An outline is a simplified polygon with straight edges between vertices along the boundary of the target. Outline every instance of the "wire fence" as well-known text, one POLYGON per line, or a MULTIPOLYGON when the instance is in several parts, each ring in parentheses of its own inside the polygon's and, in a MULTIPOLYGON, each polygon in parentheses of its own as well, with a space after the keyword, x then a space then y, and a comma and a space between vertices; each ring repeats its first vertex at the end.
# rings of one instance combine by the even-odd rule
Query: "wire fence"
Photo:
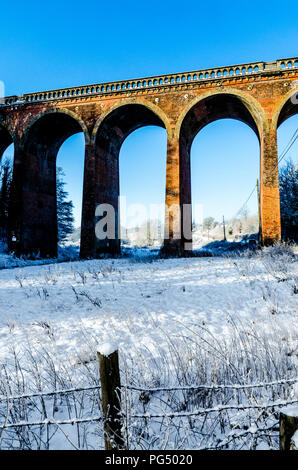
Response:
MULTIPOLYGON (((247 384, 213 384, 199 385, 195 384, 166 387, 141 387, 129 384, 121 386, 122 405, 119 414, 126 448, 133 449, 205 449, 253 449, 265 446, 272 449, 278 448, 279 432, 279 410, 288 405, 298 404, 293 392, 293 385, 298 383, 298 377, 273 381, 247 384)), ((38 449, 61 448, 87 449, 104 447, 104 440, 101 385, 86 386, 47 391, 37 391, 33 393, 8 394, 0 396, 0 449, 38 449)))

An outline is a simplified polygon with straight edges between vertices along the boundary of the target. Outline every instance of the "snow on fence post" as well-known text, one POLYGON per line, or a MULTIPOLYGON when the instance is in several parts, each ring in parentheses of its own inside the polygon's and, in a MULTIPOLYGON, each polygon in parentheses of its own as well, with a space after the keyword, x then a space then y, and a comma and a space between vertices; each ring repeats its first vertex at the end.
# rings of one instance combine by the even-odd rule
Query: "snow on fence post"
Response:
POLYGON ((97 351, 98 356, 101 386, 102 396, 102 405, 104 421, 104 430, 105 448, 106 450, 123 449, 124 445, 121 429, 121 390, 120 375, 118 353, 117 347, 111 343, 105 343, 98 346, 97 351))
POLYGON ((293 406, 289 406, 283 409, 280 413, 280 450, 297 450, 298 444, 297 440, 298 428, 298 407, 294 405, 293 406))

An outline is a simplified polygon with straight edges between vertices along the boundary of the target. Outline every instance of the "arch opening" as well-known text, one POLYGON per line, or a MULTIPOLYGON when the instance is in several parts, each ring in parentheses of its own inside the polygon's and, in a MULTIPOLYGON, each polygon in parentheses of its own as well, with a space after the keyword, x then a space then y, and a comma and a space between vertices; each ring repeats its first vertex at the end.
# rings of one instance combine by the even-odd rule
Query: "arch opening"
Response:
POLYGON ((57 179, 57 209, 58 231, 58 246, 62 256, 78 257, 79 253, 80 241, 80 231, 82 212, 83 184, 85 146, 84 133, 80 132, 73 135, 65 140, 58 151, 56 167, 57 179))
POLYGON ((129 252, 134 247, 144 247, 150 250, 159 250, 163 244, 165 204, 166 160, 167 152, 167 134, 165 129, 155 126, 146 126, 135 131, 126 138, 120 150, 119 163, 120 225, 121 252, 129 252))
POLYGON ((14 145, 12 142, 6 149, 3 153, 2 158, 0 161, 0 244, 2 242, 3 246, 1 247, 5 250, 7 249, 9 242, 9 229, 11 222, 11 206, 12 198, 13 178, 14 156, 14 145))
MULTIPOLYGON (((193 247, 192 242, 193 215, 191 181, 195 186, 191 174, 191 166, 194 166, 191 162, 192 145, 195 139, 204 128, 207 133, 206 126, 212 125, 210 129, 215 128, 214 123, 223 120, 230 120, 239 121, 250 127, 260 143, 260 137, 257 124, 249 109, 240 97, 229 94, 220 93, 215 95, 209 96, 195 104, 188 112, 181 123, 179 139, 180 152, 181 204, 181 208, 183 224, 183 240, 184 246, 188 250, 193 247)), ((213 176, 216 171, 216 166, 209 168, 213 176)), ((214 139, 218 138, 215 134, 214 139)), ((202 215, 202 208, 200 210, 202 215)))
POLYGON ((298 220, 297 216, 298 210, 297 197, 298 189, 297 185, 298 177, 298 106, 291 103, 287 102, 281 111, 278 122, 277 136, 278 152, 278 167, 279 179, 280 201, 281 229, 281 236, 283 241, 298 241, 297 230, 298 220))
POLYGON ((257 191, 253 192, 252 196, 247 203, 243 205, 259 177, 259 162, 260 146, 255 134, 245 123, 232 119, 216 120, 203 128, 196 136, 191 147, 191 179, 192 227, 193 249, 200 249, 205 246, 215 246, 224 248, 228 246, 225 242, 234 242, 239 241, 243 238, 256 238, 259 231, 259 225, 257 191), (218 244, 223 240, 225 244, 218 244))
POLYGON ((57 157, 59 150, 64 142, 73 135, 84 131, 81 125, 74 117, 62 112, 50 112, 41 116, 26 130, 21 144, 22 162, 19 177, 21 181, 21 190, 20 199, 22 206, 22 217, 19 223, 19 244, 21 252, 29 254, 39 253, 41 257, 57 257, 58 234, 57 217, 57 157))
POLYGON ((277 120, 277 128, 278 128, 288 119, 297 114, 298 114, 298 90, 297 92, 292 94, 287 100, 282 107, 282 108, 279 113, 277 120))
POLYGON ((5 251, 9 242, 10 209, 11 203, 12 175, 13 175, 14 147, 13 140, 7 129, 0 125, 0 251, 5 251))
POLYGON ((193 140, 200 130, 214 121, 221 119, 233 119, 241 121, 248 125, 256 134, 259 139, 259 133, 257 125, 248 108, 240 98, 234 95, 219 93, 221 94, 212 95, 200 101, 191 108, 186 115, 181 125, 180 134, 180 140, 182 140, 187 149, 189 149, 193 140))
POLYGON ((94 168, 91 172, 88 179, 88 163, 85 168, 84 202, 93 198, 93 204, 84 209, 84 219, 82 225, 82 240, 86 240, 81 248, 81 257, 92 256, 98 257, 105 253, 113 254, 120 253, 121 247, 119 199, 120 192, 119 169, 119 156, 121 147, 127 137, 135 131, 146 126, 155 126, 166 128, 165 123, 155 112, 144 104, 131 103, 122 105, 111 111, 103 120, 98 127, 94 141, 94 154, 89 156, 91 168, 94 160, 94 168), (94 239, 90 239, 90 234, 93 226, 94 239), (94 191, 90 186, 90 179, 94 184, 94 191), (111 233, 107 233, 109 224, 112 229, 111 233))
POLYGON ((0 162, 2 158, 4 153, 13 142, 12 136, 10 134, 8 130, 0 124, 0 162))
POLYGON ((100 146, 104 149, 108 149, 115 145, 120 147, 128 135, 139 128, 146 126, 152 126, 154 125, 166 128, 165 125, 161 118, 145 105, 139 104, 127 104, 114 109, 111 113, 107 115, 101 124, 96 134, 95 143, 98 148, 100 146))

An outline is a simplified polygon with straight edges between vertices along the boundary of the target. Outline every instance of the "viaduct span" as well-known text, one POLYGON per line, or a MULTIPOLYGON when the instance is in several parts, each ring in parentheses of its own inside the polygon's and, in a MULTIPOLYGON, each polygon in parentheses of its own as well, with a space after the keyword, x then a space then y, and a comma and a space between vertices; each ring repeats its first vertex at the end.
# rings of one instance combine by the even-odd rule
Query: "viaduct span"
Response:
POLYGON ((190 170, 190 150, 193 139, 203 127, 218 119, 231 118, 244 122, 255 132, 260 144, 260 182, 261 236, 266 245, 280 239, 281 230, 278 174, 277 131, 278 126, 298 111, 298 57, 267 62, 259 62, 130 80, 60 89, 7 97, 0 101, 0 159, 9 144, 14 143, 13 198, 11 212, 10 230, 16 235, 18 254, 40 252, 42 256, 56 257, 57 253, 56 164, 57 153, 65 140, 75 133, 83 132, 85 139, 85 152, 81 239, 81 257, 96 257, 105 252, 116 253, 120 250, 117 222, 115 240, 99 240, 95 234, 96 208, 100 203, 111 204, 118 215, 119 175, 119 153, 122 143, 131 132, 145 125, 158 125, 167 130, 167 158, 165 190, 166 205, 181 208, 179 222, 182 235, 177 238, 174 228, 175 220, 170 210, 165 217, 165 228, 169 235, 164 242, 164 250, 169 253, 182 254, 192 243, 183 233, 190 233, 191 219, 182 208, 191 203, 190 170))

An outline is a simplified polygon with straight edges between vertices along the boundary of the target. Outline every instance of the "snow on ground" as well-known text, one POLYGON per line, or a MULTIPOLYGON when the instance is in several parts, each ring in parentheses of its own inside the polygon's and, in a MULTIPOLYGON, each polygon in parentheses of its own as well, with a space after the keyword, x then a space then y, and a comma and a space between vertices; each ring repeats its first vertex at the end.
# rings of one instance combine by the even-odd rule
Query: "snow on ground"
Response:
MULTIPOLYGON (((297 300, 289 283, 277 281, 265 267, 261 259, 243 257, 238 259, 232 258, 199 258, 156 260, 144 263, 129 259, 83 261, 43 266, 30 266, 18 269, 0 271, 0 357, 4 359, 8 353, 10 327, 14 325, 13 341, 22 347, 25 332, 41 331, 40 325, 45 323, 49 326, 57 348, 61 354, 72 356, 84 349, 85 339, 80 332, 97 338, 97 343, 116 340, 123 351, 132 344, 147 347, 152 343, 167 346, 164 331, 172 337, 183 334, 187 327, 201 324, 215 335, 224 335, 229 332, 230 317, 239 323, 249 322, 270 329, 276 327, 291 331, 295 328, 294 319, 297 309, 297 300)), ((290 268, 295 271, 296 263, 290 268)))
MULTIPOLYGON (((0 363, 4 364, 13 360, 13 347, 21 358, 29 344, 36 349, 46 347, 62 362, 75 365, 95 361, 97 344, 112 343, 119 346, 121 364, 129 364, 129 380, 133 383, 152 385, 152 376, 159 380, 159 384, 176 384, 181 374, 174 370, 181 358, 175 362, 173 358, 178 344, 185 363, 191 364, 193 360, 190 344, 195 343, 196 354, 202 354, 203 362, 203 351, 208 339, 219 346, 223 340, 233 343, 235 332, 245 328, 251 329, 251 336, 255 335, 253 347, 247 354, 256 354, 252 362, 258 363, 261 353, 256 349, 261 333, 267 338, 259 348, 265 351, 268 344, 278 349, 277 354, 282 356, 274 372, 269 370, 272 366, 269 359, 265 359, 260 367, 252 365, 244 372, 249 383, 250 369, 255 368, 251 381, 294 377, 297 373, 297 261, 289 251, 276 254, 272 248, 256 254, 228 257, 211 257, 175 259, 134 258, 79 261, 39 266, 31 266, 0 270, 0 363), (198 331, 207 332, 209 336, 201 340, 198 331)), ((205 371, 206 381, 224 379, 214 376, 213 364, 211 370, 205 371)), ((225 380, 243 381, 245 376, 231 378, 225 380)), ((195 382, 197 377, 193 374, 189 380, 195 382)), ((232 372, 233 364, 227 365, 232 372)))

